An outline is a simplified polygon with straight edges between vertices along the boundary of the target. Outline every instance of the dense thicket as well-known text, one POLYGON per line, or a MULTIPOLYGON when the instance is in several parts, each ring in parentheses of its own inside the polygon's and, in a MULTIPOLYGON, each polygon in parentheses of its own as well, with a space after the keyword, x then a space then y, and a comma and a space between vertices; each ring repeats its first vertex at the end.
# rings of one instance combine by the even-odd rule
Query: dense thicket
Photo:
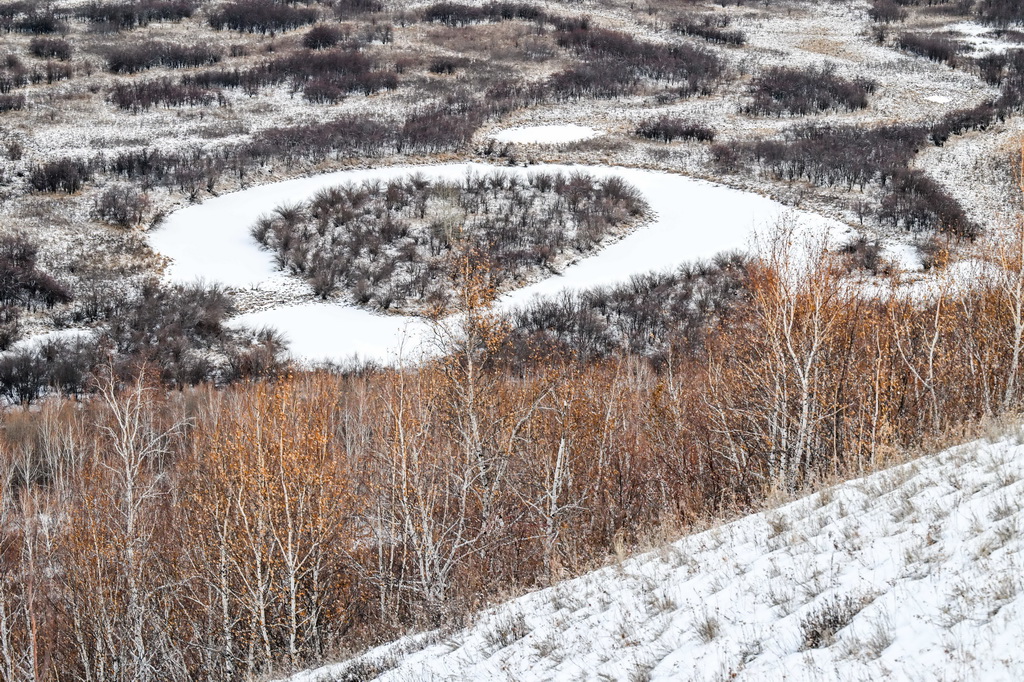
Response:
POLYGON ((14 53, 8 53, 0 63, 0 94, 9 94, 12 90, 32 84, 46 83, 50 84, 71 78, 74 72, 73 67, 69 64, 51 61, 47 61, 44 65, 35 65, 28 68, 14 53))
POLYGON ((683 140, 695 140, 703 142, 712 142, 715 138, 715 131, 708 126, 690 119, 685 119, 668 116, 663 116, 656 119, 650 119, 639 124, 634 133, 641 137, 666 142, 671 142, 678 139, 683 140))
POLYGON ((51 277, 37 268, 38 247, 23 235, 0 236, 0 305, 17 305, 25 307, 33 307, 40 304, 49 307, 71 300, 71 294, 66 288, 51 277))
POLYGON ((754 77, 748 89, 753 101, 744 106, 744 110, 752 114, 780 116, 786 114, 803 116, 830 110, 852 111, 867 107, 868 95, 874 92, 877 84, 865 78, 847 79, 838 76, 829 67, 815 68, 800 68, 772 67, 754 77))
POLYGON ((422 10, 422 20, 426 22, 441 23, 450 26, 465 26, 471 24, 492 21, 505 21, 517 19, 535 22, 539 24, 558 21, 557 17, 550 16, 534 4, 520 2, 490 2, 479 6, 450 2, 439 2, 428 6, 422 10))
POLYGON ((297 7, 291 4, 275 2, 275 0, 240 0, 232 2, 228 2, 209 14, 208 19, 210 26, 217 30, 228 29, 242 32, 267 34, 290 30, 317 22, 319 15, 317 9, 310 7, 297 7))
POLYGON ((71 294, 67 287, 37 267, 38 246, 22 234, 0 236, 0 351, 7 351, 21 336, 21 314, 26 309, 49 308, 71 300, 71 294))
POLYGON ((871 6, 868 11, 869 16, 873 21, 887 23, 901 22, 907 19, 908 13, 906 9, 899 3, 892 0, 872 0, 871 6))
POLYGON ((71 194, 79 191, 86 181, 90 179, 93 170, 90 163, 79 159, 64 158, 57 160, 40 164, 34 167, 31 171, 28 178, 30 187, 37 191, 54 193, 61 192, 71 194))
POLYGON ((192 0, 133 0, 126 2, 91 2, 76 9, 76 14, 95 25, 101 30, 128 30, 146 26, 155 21, 175 21, 191 17, 196 11, 197 3, 192 0))
POLYGON ((712 43, 734 46, 743 46, 746 42, 746 37, 742 31, 728 29, 731 19, 729 15, 722 13, 707 13, 703 14, 691 14, 680 16, 671 23, 672 30, 685 35, 696 36, 704 39, 712 43))
POLYGON ((18 257, 6 255, 12 248, 7 240, 0 247, 0 337, 10 345, 17 337, 17 310, 29 306, 72 302, 63 319, 72 324, 100 323, 95 333, 51 340, 11 351, 0 357, 0 394, 17 403, 30 403, 49 391, 78 396, 96 390, 95 380, 102 367, 120 377, 130 376, 141 367, 147 367, 151 379, 171 388, 207 382, 230 382, 254 377, 276 375, 284 366, 284 344, 276 333, 266 331, 248 332, 229 329, 224 325, 232 309, 230 298, 220 289, 199 284, 187 286, 163 286, 155 282, 145 282, 137 291, 127 292, 120 289, 92 290, 94 282, 80 284, 73 302, 69 290, 33 267, 35 252, 29 244, 26 262, 24 242, 18 242, 18 257))
POLYGON ((41 58, 54 58, 62 61, 66 61, 70 59, 72 54, 72 45, 67 41, 62 39, 52 38, 34 38, 30 41, 29 48, 29 52, 34 56, 41 58))
POLYGON ((718 325, 726 324, 734 307, 745 303, 749 294, 747 287, 752 265, 746 256, 738 254, 722 254, 711 261, 683 265, 673 271, 634 276, 627 283, 592 289, 551 299, 540 299, 517 309, 508 316, 509 334, 501 351, 508 362, 529 364, 539 348, 544 357, 589 362, 623 354, 648 357, 657 363, 666 362, 669 358, 690 355, 702 348, 710 331, 718 325))
POLYGON ((170 68, 194 67, 212 64, 220 61, 223 55, 218 48, 205 44, 187 45, 151 40, 112 49, 107 54, 107 69, 113 73, 122 73, 133 74, 159 66, 170 68))
POLYGON ((902 33, 897 40, 897 47, 917 55, 925 57, 933 61, 945 62, 951 66, 956 66, 958 56, 963 50, 963 45, 955 40, 939 35, 934 34, 902 33))
POLYGON ((685 44, 671 45, 642 42, 623 32, 592 27, 585 21, 578 25, 561 29, 556 34, 557 43, 578 55, 584 61, 550 77, 547 84, 550 96, 556 99, 573 99, 583 97, 616 97, 631 93, 643 81, 659 82, 669 86, 680 96, 707 95, 724 72, 724 62, 710 50, 685 44))
MULTIPOLYGON (((443 347, 446 353, 409 368, 347 375, 300 375, 271 382, 166 394, 147 387, 145 379, 102 387, 100 397, 75 406, 54 401, 35 411, 8 412, 0 439, 2 532, 0 655, 6 677, 86 677, 101 670, 108 680, 219 680, 261 675, 322 660, 340 649, 380 640, 407 627, 445 624, 509 591, 550 584, 601 559, 625 541, 755 502, 769 489, 794 490, 819 476, 858 475, 889 463, 894 450, 947 434, 959 424, 1019 408, 1023 261, 1018 241, 996 249, 1000 276, 939 284, 936 296, 854 291, 824 252, 811 250, 794 277, 785 238, 739 269, 742 295, 732 297, 724 315, 703 317, 699 344, 680 343, 656 363, 620 354, 586 364, 537 351, 530 362, 510 365, 501 353, 509 332, 485 307, 490 294, 474 274, 461 290, 462 323, 443 347)), ((678 281, 668 289, 687 318, 712 280, 697 278, 697 293, 689 299, 678 281)), ((734 276, 723 273, 725 292, 734 276)))
POLYGON ((268 60, 257 66, 242 70, 236 68, 204 71, 184 77, 181 82, 187 86, 241 88, 251 94, 266 86, 288 83, 294 91, 302 91, 308 101, 334 103, 353 91, 368 95, 381 90, 394 90, 398 85, 398 77, 395 72, 381 68, 367 55, 355 48, 324 49, 331 45, 321 30, 308 43, 309 50, 299 51, 280 57, 268 60))
POLYGON ((445 310, 453 285, 453 258, 467 250, 487 265, 493 285, 499 287, 551 268, 560 257, 592 251, 604 238, 643 216, 646 207, 638 190, 616 177, 597 179, 587 174, 535 173, 526 177, 496 172, 484 175, 470 174, 458 181, 437 180, 418 174, 383 182, 373 181, 325 189, 303 205, 282 205, 251 228, 255 239, 273 252, 279 265, 309 280, 317 294, 326 298, 341 288, 352 294, 356 302, 386 309, 425 305, 445 310))
POLYGON ((157 106, 171 107, 180 106, 203 106, 208 105, 215 100, 214 94, 207 89, 194 85, 183 85, 166 77, 147 81, 121 81, 114 84, 108 96, 109 101, 121 109, 136 112, 146 111, 157 106))
POLYGON ((722 170, 732 171, 752 164, 755 170, 785 181, 806 181, 817 185, 864 189, 869 183, 877 183, 886 190, 875 216, 881 223, 917 232, 925 231, 940 232, 956 237, 974 239, 980 228, 969 219, 957 200, 920 172, 909 170, 909 162, 929 137, 938 143, 946 135, 965 131, 964 122, 975 121, 971 116, 947 117, 931 129, 907 125, 864 128, 853 126, 803 126, 792 128, 780 139, 765 139, 738 143, 716 144, 711 152, 722 170))
POLYGON ((725 168, 747 160, 772 175, 789 181, 804 180, 823 186, 845 185, 849 188, 862 188, 873 181, 885 185, 897 170, 905 167, 925 140, 925 129, 910 125, 896 125, 874 128, 863 128, 855 126, 800 126, 789 129, 781 139, 767 139, 717 145, 712 149, 725 168))
POLYGON ((1024 6, 1015 0, 979 0, 976 10, 981 21, 1003 27, 1011 25, 1024 23, 1024 6))

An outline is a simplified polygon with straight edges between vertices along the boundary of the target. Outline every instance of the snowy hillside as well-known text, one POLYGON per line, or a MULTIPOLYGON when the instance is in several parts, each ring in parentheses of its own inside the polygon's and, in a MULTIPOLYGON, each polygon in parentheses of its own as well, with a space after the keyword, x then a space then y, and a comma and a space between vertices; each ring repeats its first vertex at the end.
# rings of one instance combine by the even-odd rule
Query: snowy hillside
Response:
POLYGON ((452 634, 426 633, 379 648, 353 661, 298 675, 291 682, 368 679, 401 680, 726 680, 1024 680, 1024 544, 1024 446, 1019 433, 992 443, 976 442, 819 493, 770 512, 756 514, 558 586, 526 596, 481 615, 473 628, 452 634))

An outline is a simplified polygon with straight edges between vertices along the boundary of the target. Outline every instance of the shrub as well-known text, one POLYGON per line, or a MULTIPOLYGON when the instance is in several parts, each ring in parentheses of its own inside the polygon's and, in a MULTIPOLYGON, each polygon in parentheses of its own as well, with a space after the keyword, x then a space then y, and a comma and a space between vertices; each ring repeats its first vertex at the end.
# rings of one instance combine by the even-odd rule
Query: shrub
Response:
POLYGON ((398 85, 398 78, 393 72, 376 69, 373 61, 355 49, 337 49, 297 52, 266 62, 260 66, 246 71, 232 70, 208 71, 183 79, 183 83, 207 87, 213 85, 228 87, 244 87, 247 92, 256 92, 261 86, 289 82, 294 90, 302 90, 308 100, 318 102, 334 102, 352 92, 371 94, 378 91, 395 89, 398 85))
POLYGON ((2 94, 4 95, 0 95, 0 113, 15 110, 20 110, 24 108, 26 103, 24 95, 2 94))
POLYGON ((145 111, 155 106, 208 106, 213 100, 213 95, 210 91, 195 85, 176 84, 169 77, 148 81, 124 81, 116 83, 110 91, 108 99, 119 108, 136 112, 145 111))
POLYGON ((1024 6, 1017 0, 979 0, 977 7, 977 15, 982 22, 1003 27, 1013 24, 1024 23, 1024 6))
POLYGON ((715 137, 715 131, 708 126, 689 120, 664 116, 657 119, 651 119, 640 124, 635 132, 638 136, 665 142, 671 142, 677 139, 686 140, 695 140, 703 142, 712 142, 715 137))
POLYGON ((0 237, 0 305, 5 306, 15 305, 28 306, 42 305, 48 308, 72 300, 68 290, 49 275, 36 268, 38 247, 21 234, 0 237))
POLYGON ((897 40, 897 47, 910 53, 925 57, 932 61, 944 62, 955 67, 957 63, 958 54, 963 50, 963 44, 948 38, 932 34, 902 33, 897 40))
POLYGON ((27 405, 39 398, 46 386, 46 365, 34 350, 29 349, 0 356, 0 395, 12 403, 27 405))
POLYGON ((20 19, 13 23, 13 29, 19 32, 37 34, 49 34, 62 33, 67 30, 67 25, 62 21, 51 11, 44 12, 38 11, 33 11, 26 14, 20 19))
POLYGON ((802 649, 816 649, 830 646, 834 643, 836 634, 851 623, 853 619, 865 606, 864 600, 847 597, 832 599, 813 611, 801 621, 800 625, 803 636, 802 649))
POLYGON ((531 21, 540 24, 553 20, 536 6, 528 3, 516 2, 492 2, 479 6, 450 2, 440 2, 428 6, 422 12, 422 18, 424 22, 441 23, 450 26, 464 26, 475 23, 520 20, 531 21))
POLYGON ((872 0, 871 6, 868 11, 868 15, 873 21, 886 24, 904 21, 908 15, 906 10, 893 0, 872 0))
POLYGON ((356 301, 385 309, 406 304, 442 304, 455 284, 449 263, 461 247, 490 265, 490 277, 494 285, 543 267, 562 252, 587 253, 614 229, 641 215, 646 208, 638 191, 616 177, 599 180, 584 174, 538 174, 525 178, 495 172, 488 175, 468 175, 463 181, 442 181, 414 175, 383 183, 370 181, 326 189, 301 206, 284 205, 252 227, 253 238, 275 253, 277 263, 309 280, 316 292, 326 298, 342 286, 352 292, 356 301))
POLYGON ((112 30, 132 29, 145 26, 154 21, 178 21, 193 16, 197 4, 191 0, 136 0, 131 2, 114 2, 108 3, 92 2, 78 9, 77 16, 105 29, 112 30))
POLYGON ((863 270, 873 275, 879 275, 883 270, 882 256, 883 250, 878 240, 871 240, 863 235, 858 235, 848 241, 840 247, 839 251, 844 257, 850 268, 863 270))
POLYGON ((149 198, 131 186, 115 186, 107 189, 96 199, 93 209, 93 215, 98 219, 125 228, 140 225, 149 207, 149 198))
POLYGON ((804 180, 822 186, 845 185, 849 188, 862 187, 871 182, 878 182, 884 185, 898 171, 905 168, 926 137, 926 129, 905 125, 895 125, 875 128, 864 128, 853 126, 802 126, 790 129, 783 139, 766 139, 715 145, 712 149, 713 156, 726 171, 742 161, 751 161, 777 178, 789 181, 804 180))
POLYGON ((970 109, 961 109, 947 113, 940 122, 932 126, 929 132, 929 137, 935 145, 942 146, 951 136, 960 135, 972 130, 983 131, 993 124, 998 113, 995 104, 991 102, 986 102, 970 109))
POLYGON ((21 324, 20 326, 21 309, 13 305, 5 305, 0 308, 0 351, 7 351, 17 342, 21 334, 21 324))
POLYGON ((865 79, 849 80, 836 76, 831 69, 773 67, 755 77, 750 84, 749 92, 754 100, 743 109, 749 113, 780 116, 784 114, 805 115, 833 109, 851 111, 867 107, 868 95, 874 91, 875 83, 865 79))
POLYGON ((34 38, 30 41, 29 48, 29 52, 34 56, 47 59, 54 58, 62 61, 66 61, 70 59, 72 55, 72 47, 66 40, 51 38, 34 38))
POLYGON ((529 362, 529 354, 545 348, 545 355, 572 357, 585 361, 599 360, 617 353, 624 353, 655 357, 670 353, 691 354, 699 352, 715 322, 724 322, 736 306, 746 300, 750 263, 746 255, 725 253, 710 261, 685 264, 673 271, 634 276, 626 283, 581 291, 570 296, 540 300, 527 304, 509 314, 509 327, 514 330, 503 352, 510 362, 529 362))
POLYGON ((428 66, 428 71, 435 74, 444 75, 449 75, 454 74, 457 69, 462 65, 462 61, 454 58, 446 57, 440 57, 432 60, 428 66))
POLYGON ((381 12, 384 8, 383 3, 379 0, 335 0, 332 5, 335 13, 338 18, 343 19, 360 14, 381 12))
POLYGON ((159 66, 174 68, 193 67, 211 64, 221 61, 222 55, 219 49, 208 45, 183 45, 158 41, 148 41, 139 44, 113 49, 107 55, 108 70, 114 73, 124 73, 133 74, 159 66))
POLYGON ((209 15, 209 24, 216 30, 228 29, 243 32, 264 34, 290 30, 316 22, 319 16, 315 8, 298 8, 271 0, 238 0, 221 6, 218 10, 209 15))
POLYGON ((895 175, 888 192, 882 200, 879 212, 879 218, 883 224, 917 233, 927 231, 943 233, 956 238, 973 240, 980 232, 980 228, 969 219, 960 204, 934 181, 918 170, 902 170, 895 175))
POLYGON ((323 49, 332 47, 342 40, 343 36, 342 32, 337 27, 321 24, 310 29, 303 37, 303 45, 310 49, 323 49))
POLYGON ((743 46, 746 42, 746 36, 742 31, 726 29, 730 23, 729 16, 724 14, 705 14, 703 15, 690 15, 677 18, 672 24, 672 30, 685 35, 700 37, 712 43, 734 46, 743 46))
POLYGON ((555 97, 564 99, 586 95, 595 96, 617 96, 629 91, 641 78, 672 84, 680 96, 709 94, 714 83, 725 70, 720 58, 708 50, 687 45, 666 45, 640 42, 624 32, 586 27, 559 31, 557 35, 558 44, 583 56, 587 63, 570 69, 549 79, 549 87, 555 97))
POLYGON ((62 192, 71 194, 79 191, 92 174, 87 163, 76 159, 65 158, 35 166, 31 171, 29 177, 29 184, 34 190, 42 192, 62 192))

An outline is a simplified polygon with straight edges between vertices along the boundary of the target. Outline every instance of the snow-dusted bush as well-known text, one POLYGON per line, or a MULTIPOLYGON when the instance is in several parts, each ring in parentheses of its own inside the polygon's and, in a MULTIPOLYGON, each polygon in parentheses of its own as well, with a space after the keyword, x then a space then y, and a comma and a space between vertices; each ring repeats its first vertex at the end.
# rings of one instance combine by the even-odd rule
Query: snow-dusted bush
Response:
POLYGON ((206 44, 185 45, 152 40, 111 49, 107 55, 107 69, 113 73, 122 73, 133 74, 159 66, 174 68, 193 67, 211 64, 221 61, 222 54, 219 48, 206 44))
POLYGON ((0 97, 0 112, 24 109, 26 101, 24 95, 2 94, 0 97))
POLYGON ((717 144, 711 149, 722 170, 729 170, 750 163, 778 178, 790 181, 805 180, 821 186, 845 185, 850 188, 862 187, 872 182, 886 183, 893 174, 907 165, 919 147, 925 143, 926 129, 909 125, 894 125, 874 128, 863 128, 855 126, 800 126, 789 129, 782 138, 717 144))
POLYGON ((383 11, 384 6, 381 0, 336 0, 331 4, 336 16, 341 19, 346 19, 356 15, 368 13, 374 13, 383 11))
POLYGON ((741 31, 727 28, 731 22, 729 15, 723 13, 685 14, 672 22, 672 30, 685 35, 700 37, 712 43, 734 46, 743 46, 746 42, 746 35, 741 31))
POLYGON ((205 106, 213 102, 215 95, 208 90, 195 85, 177 84, 168 77, 147 81, 118 81, 112 88, 108 97, 109 101, 121 109, 136 112, 144 111, 157 106, 171 107, 178 106, 205 106))
POLYGON ((907 10, 902 7, 901 4, 892 0, 872 0, 871 6, 868 12, 869 16, 873 21, 887 24, 892 23, 905 21, 908 15, 907 10))
POLYGON ((38 10, 34 9, 12 23, 13 31, 35 34, 50 34, 61 33, 67 30, 67 24, 59 18, 53 10, 38 10))
POLYGON ((208 19, 210 26, 217 30, 228 29, 243 32, 264 34, 290 30, 316 22, 320 15, 315 8, 305 7, 296 7, 289 4, 274 2, 274 0, 239 0, 224 4, 217 10, 211 13, 208 19))
POLYGON ((108 31, 127 30, 146 26, 153 21, 176 21, 191 17, 195 13, 197 5, 193 0, 135 0, 128 2, 123 1, 111 2, 92 2, 77 8, 76 15, 90 22, 99 29, 108 31))
POLYGON ((71 294, 65 287, 48 274, 38 269, 37 265, 38 247, 21 233, 0 238, 0 306, 16 305, 26 307, 44 306, 48 308, 71 300, 71 294))
POLYGON ((31 171, 29 177, 29 184, 34 190, 42 192, 62 192, 71 194, 79 191, 83 185, 91 176, 92 170, 87 162, 78 159, 64 158, 57 160, 37 165, 31 171))
POLYGON ((441 23, 450 26, 465 26, 471 24, 492 21, 504 21, 518 19, 543 24, 551 19, 543 10, 532 4, 521 2, 492 2, 479 6, 470 5, 453 2, 439 2, 428 6, 422 10, 422 20, 426 22, 441 23))
POLYGON ((709 93, 724 71, 724 64, 719 57, 707 49, 683 45, 667 45, 642 42, 623 32, 594 28, 586 25, 559 31, 556 37, 559 45, 579 55, 585 62, 551 77, 547 83, 552 96, 557 99, 569 99, 587 96, 614 97, 630 92, 643 79, 671 85, 681 97, 709 93))
POLYGON ((635 134, 641 137, 666 142, 671 142, 677 139, 684 140, 695 140, 703 142, 713 142, 715 138, 715 131, 707 125, 692 120, 667 116, 663 116, 656 119, 650 119, 641 123, 635 130, 635 134))
POLYGON ((461 182, 434 181, 417 174, 383 183, 371 182, 326 189, 301 206, 282 206, 253 226, 253 238, 275 253, 279 265, 308 279, 323 298, 342 288, 353 292, 357 302, 383 308, 430 303, 443 303, 454 286, 452 262, 456 253, 469 252, 490 265, 490 277, 496 286, 550 266, 561 254, 590 252, 603 238, 640 217, 646 208, 637 190, 616 177, 598 180, 586 174, 537 174, 525 179, 500 173, 467 177, 461 182))
POLYGON ((378 68, 375 62, 357 49, 343 49, 325 50, 315 49, 294 52, 245 70, 231 69, 210 70, 185 76, 182 83, 204 87, 217 86, 235 88, 241 87, 251 94, 266 86, 288 82, 295 91, 303 91, 307 101, 334 103, 353 91, 369 95, 380 90, 392 90, 398 87, 398 76, 393 72, 378 68))
POLYGON ((29 52, 36 57, 49 59, 51 58, 66 61, 70 59, 72 55, 72 46, 68 41, 56 38, 34 38, 30 41, 29 48, 29 52))
POLYGON ((1019 24, 1024 23, 1024 5, 1017 0, 980 0, 976 9, 979 19, 983 22, 1003 27, 1013 24, 1019 24))
POLYGON ((980 232, 980 228, 970 220, 958 202, 935 182, 918 170, 906 170, 896 173, 892 180, 888 192, 882 201, 878 217, 883 224, 913 232, 940 232, 957 238, 974 239, 980 232))
POLYGON ((917 55, 925 57, 933 61, 943 62, 956 67, 958 55, 964 50, 963 44, 949 38, 934 34, 927 34, 906 32, 900 35, 896 44, 898 48, 917 55))
POLYGON ((937 123, 930 128, 929 139, 938 146, 942 145, 952 136, 964 134, 965 132, 985 130, 993 124, 999 112, 993 102, 985 102, 977 106, 967 109, 960 109, 949 112, 937 123))
POLYGON ((875 82, 862 78, 850 80, 837 76, 830 68, 797 68, 773 67, 757 75, 751 82, 749 89, 752 101, 743 108, 748 113, 780 116, 784 114, 805 115, 832 110, 852 111, 867 107, 869 94, 875 92, 875 82))
POLYGON ((589 361, 605 358, 618 353, 648 356, 656 361, 673 354, 689 354, 699 351, 713 323, 725 320, 735 306, 745 300, 750 261, 743 255, 725 253, 708 262, 685 264, 673 271, 633 277, 628 283, 607 288, 601 287, 558 298, 537 300, 513 312, 509 320, 512 332, 503 351, 508 362, 527 363, 539 347, 547 357, 564 356, 589 361))
POLYGON ((127 228, 141 224, 150 204, 148 197, 131 186, 124 186, 118 185, 106 189, 96 200, 93 207, 93 215, 97 218, 114 225, 127 228))
POLYGON ((310 29, 303 37, 303 45, 310 49, 323 49, 332 47, 341 41, 344 36, 343 32, 337 27, 325 24, 320 24, 310 29))

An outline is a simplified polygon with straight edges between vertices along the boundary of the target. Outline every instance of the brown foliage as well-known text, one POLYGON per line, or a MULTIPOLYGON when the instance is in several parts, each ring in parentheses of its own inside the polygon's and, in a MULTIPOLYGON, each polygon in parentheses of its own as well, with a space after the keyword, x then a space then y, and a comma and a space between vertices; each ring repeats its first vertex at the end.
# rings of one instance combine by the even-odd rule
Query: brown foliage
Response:
POLYGON ((154 679, 231 679, 295 667, 415 627, 447 623, 510 592, 549 583, 598 563, 623 539, 634 541, 667 520, 682 525, 761 500, 768 489, 797 490, 824 476, 859 474, 883 465, 893 448, 913 446, 971 420, 1020 408, 1019 366, 1024 324, 1020 237, 998 255, 999 275, 938 283, 931 291, 865 293, 847 285, 831 254, 819 247, 792 257, 799 235, 783 232, 750 267, 748 293, 723 323, 709 321, 704 341, 658 363, 623 355, 592 362, 534 356, 530 362, 507 363, 501 355, 509 330, 488 308, 494 289, 469 256, 462 261, 459 325, 438 331, 444 353, 415 366, 345 375, 314 373, 221 389, 201 388, 166 395, 139 380, 78 407, 49 403, 38 412, 8 414, 2 446, 0 573, 0 660, 5 678, 154 679))

